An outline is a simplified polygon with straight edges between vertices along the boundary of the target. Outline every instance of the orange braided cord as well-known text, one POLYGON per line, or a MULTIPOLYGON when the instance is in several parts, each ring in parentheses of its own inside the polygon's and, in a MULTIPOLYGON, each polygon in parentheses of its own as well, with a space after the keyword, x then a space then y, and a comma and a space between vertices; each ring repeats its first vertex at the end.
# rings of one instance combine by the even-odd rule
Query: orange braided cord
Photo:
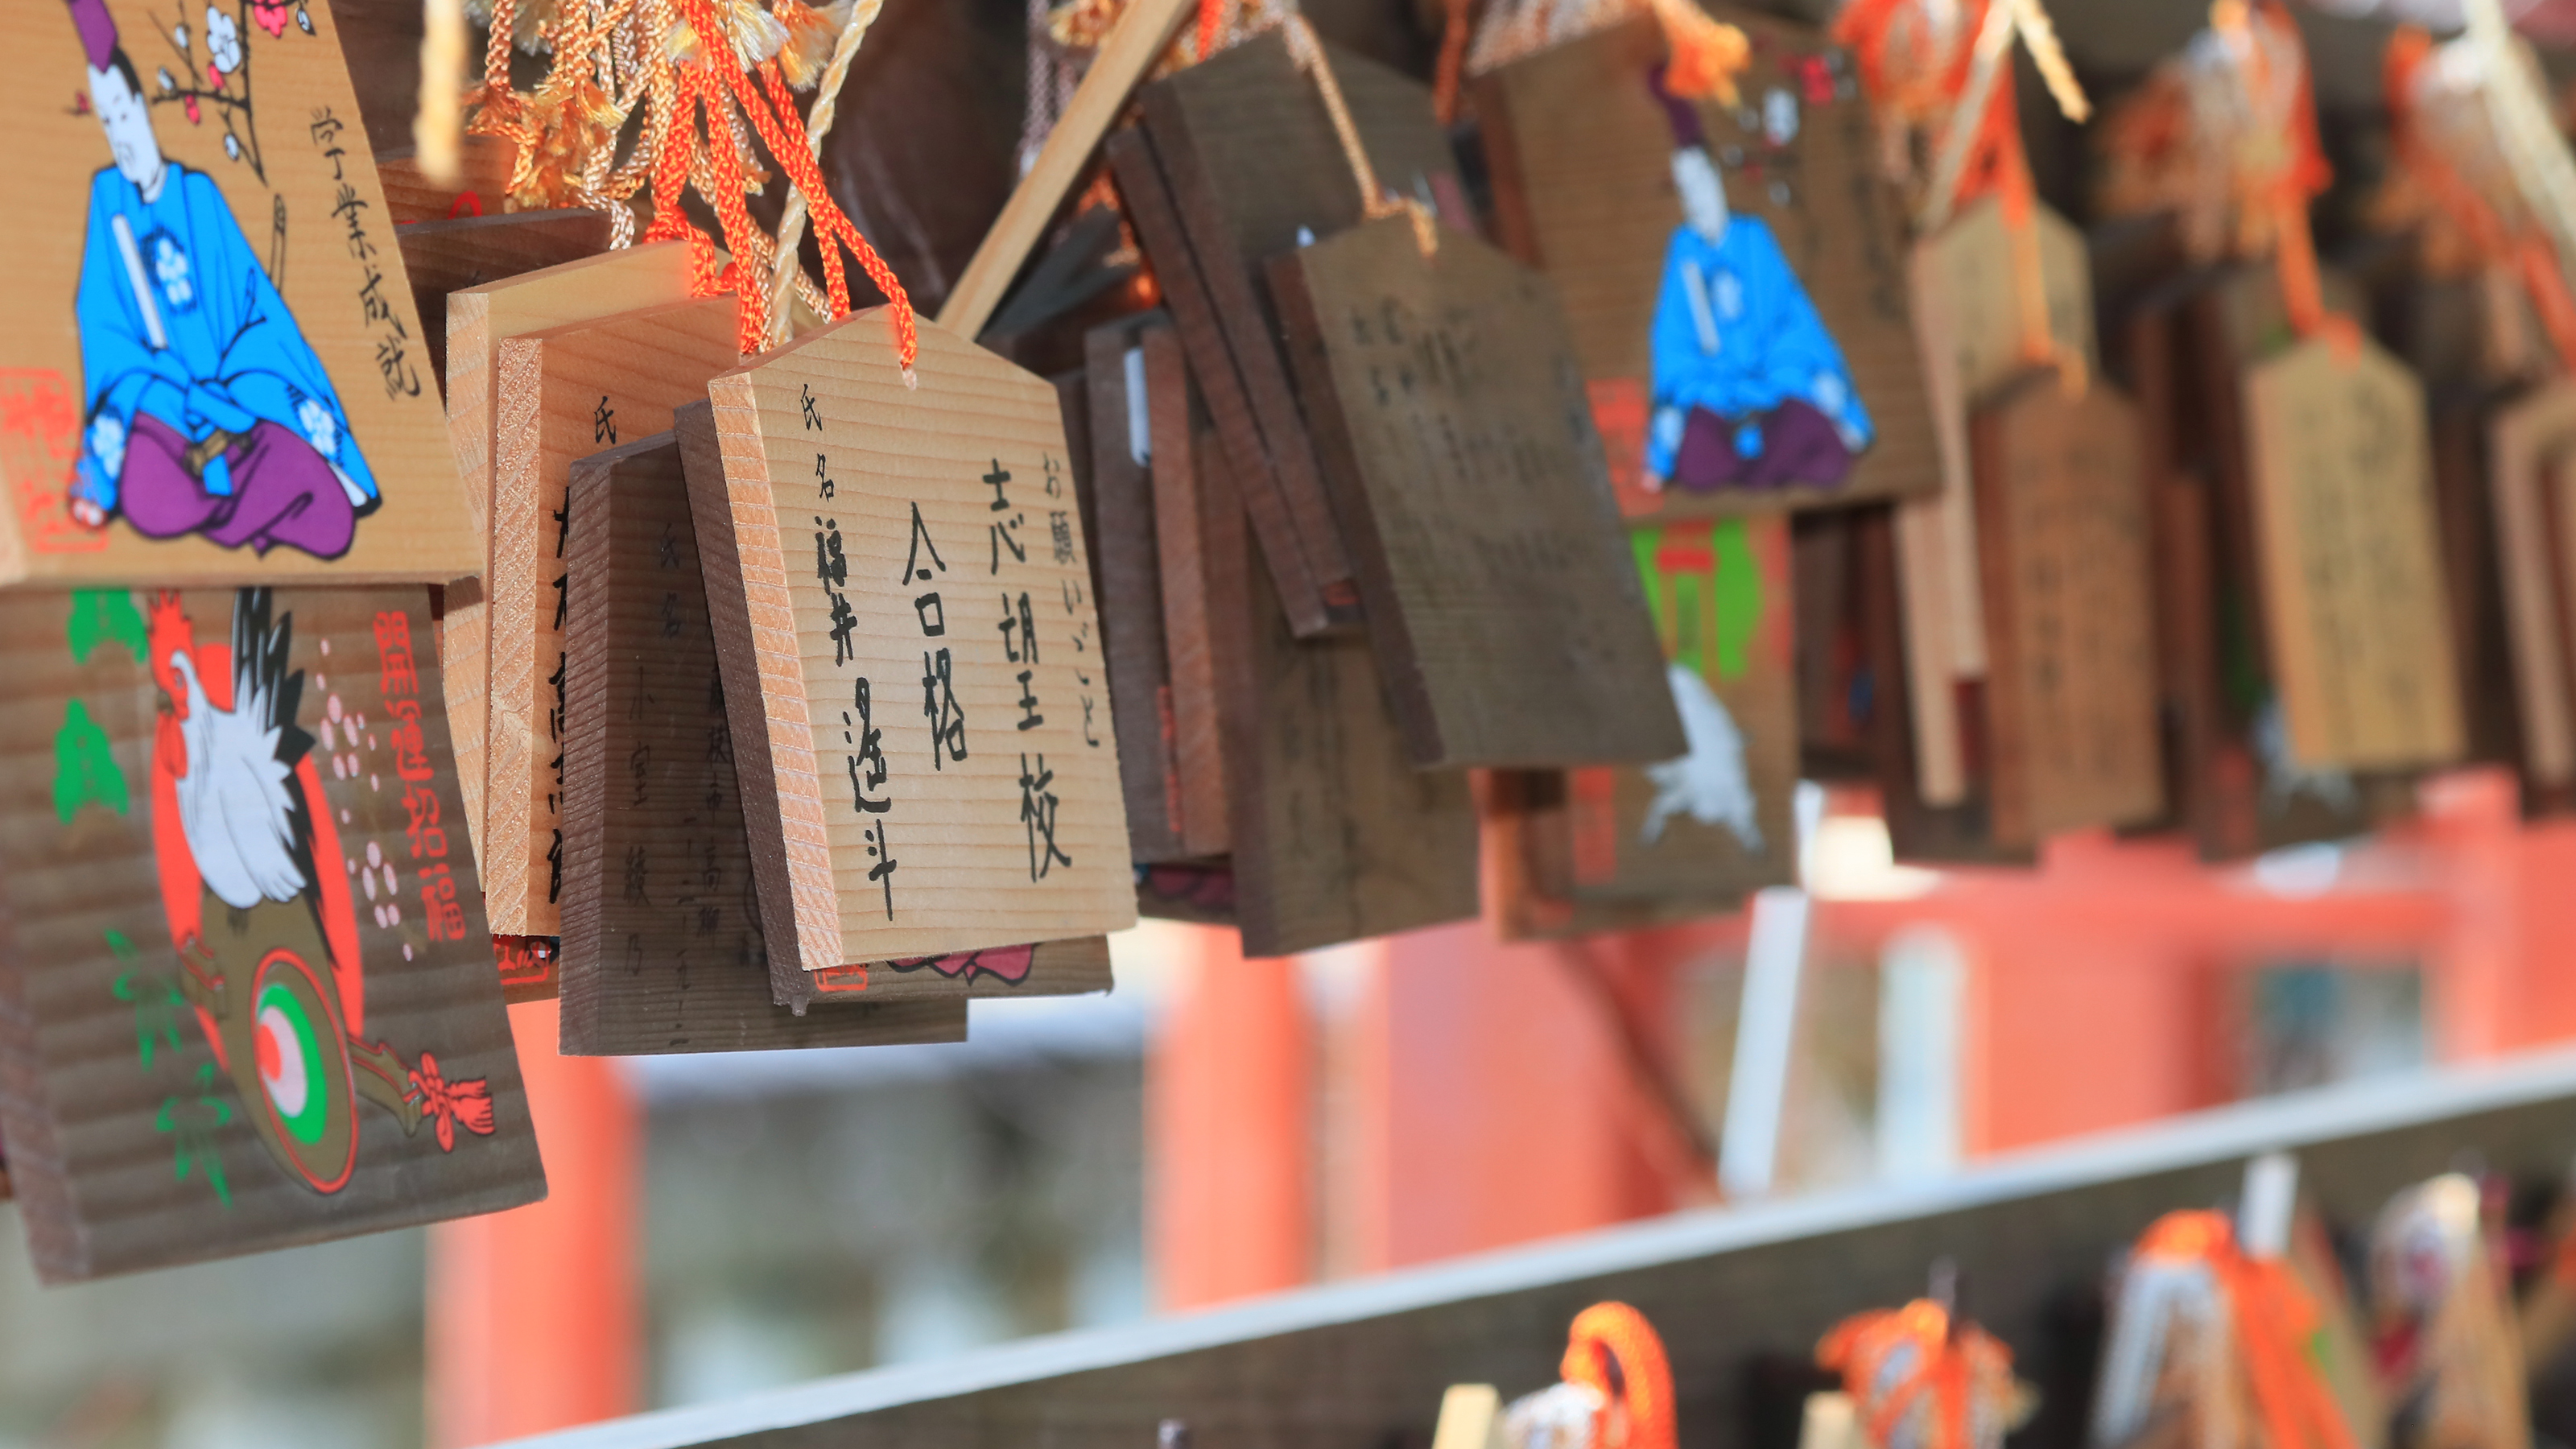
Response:
POLYGON ((2298 79, 2286 121, 2287 156, 2271 174, 2240 175, 2238 185, 2253 206, 2269 211, 2273 224, 2276 265, 2289 319, 2301 338, 2327 334, 2343 347, 2358 346, 2358 332, 2350 322, 2327 312, 2308 214, 2309 203, 2328 189, 2333 177, 2318 139, 2311 69, 2296 25, 2278 0, 2257 0, 2249 7, 2240 0, 2217 0, 2212 11, 2214 28, 2241 32, 2249 92, 2260 94, 2268 79, 2262 44, 2252 27, 2266 27, 2284 42, 2298 67, 2298 79))
POLYGON ((808 215, 822 253, 834 317, 846 315, 850 305, 840 248, 848 247, 890 301, 900 364, 909 380, 918 355, 917 326, 907 294, 881 258, 826 190, 790 93, 774 59, 761 65, 757 84, 739 63, 709 0, 676 0, 683 19, 699 39, 701 57, 692 64, 674 66, 668 106, 657 89, 652 184, 654 216, 647 240, 687 239, 690 247, 695 296, 735 292, 739 300, 738 347, 746 356, 767 346, 769 296, 743 264, 756 261, 769 240, 748 216, 745 162, 732 136, 727 94, 808 199, 808 215), (709 169, 709 196, 736 262, 719 266, 711 239, 689 221, 681 205, 692 159, 702 155, 709 169), (697 133, 701 119, 706 129, 703 153, 697 133))
POLYGON ((1220 38, 1225 0, 1199 0, 1195 38, 1195 60, 1205 60, 1214 53, 1220 38))
POLYGON ((2226 1294, 2235 1323, 2237 1341, 2266 1431, 2268 1449, 2354 1449, 2354 1439, 2331 1392, 2305 1350, 2322 1323, 2318 1309, 2281 1260, 2248 1258, 2239 1248, 2227 1218, 2211 1211, 2194 1210, 2169 1213, 2150 1227, 2137 1248, 2140 1258, 2179 1262, 2207 1262, 2226 1294))
POLYGON ((1434 79, 1435 115, 1445 125, 1455 122, 1467 43, 1471 29, 1470 16, 1473 0, 1447 0, 1443 36, 1437 58, 1434 79))
POLYGON ((1843 1376, 1846 1392, 1863 1414, 1863 1427, 1872 1444, 1884 1447, 1927 1394, 1931 1396, 1930 1435, 1920 1449, 1974 1449, 1974 1402, 1982 1394, 1995 1400, 1994 1420, 1999 1430, 2007 1419, 2015 1390, 2009 1349, 1974 1325, 1961 1323, 1954 1334, 1950 1313, 1932 1300, 1916 1300, 1899 1309, 1864 1312, 1843 1321, 1818 1344, 1818 1364, 1843 1376), (1892 1384, 1886 1376, 1891 1360, 1910 1349, 1913 1366, 1892 1384))
POLYGON ((2416 82, 2434 47, 2429 34, 2409 25, 2391 36, 2384 63, 2384 81, 2391 120, 2393 147, 2411 179, 2436 201, 2446 218, 2461 229, 2480 258, 2492 266, 2510 267, 2518 275, 2565 368, 2576 373, 2576 305, 2553 244, 2536 226, 2517 233, 2494 204, 2431 145, 2416 109, 2416 82))
MULTIPOLYGON (((1615 1409, 1626 1418, 1625 1449, 1676 1449, 1677 1435, 1670 1368, 1660 1337, 1640 1312, 1621 1302, 1604 1302, 1585 1309, 1573 1321, 1560 1370, 1563 1381, 1595 1389, 1612 1406, 1603 1410, 1605 1418, 1615 1409), (1610 1367, 1615 1360, 1618 1372, 1615 1381, 1610 1367)), ((1607 1445, 1606 1424, 1596 1424, 1592 1442, 1607 1445)))
MULTIPOLYGON (((1946 56, 1939 51, 1922 0, 1858 0, 1835 21, 1832 38, 1853 51, 1864 89, 1879 112, 1915 129, 1938 132, 1947 127, 1966 94, 1975 65, 1975 37, 1985 25, 1989 5, 2010 0, 1966 0, 1946 56)), ((1989 89, 1953 199, 1954 212, 1990 194, 1998 199, 2011 245, 2024 360, 2038 365, 2055 357, 2033 214, 2035 192, 2021 138, 2013 86, 2001 82, 1989 89)))
POLYGON ((1675 95, 1686 99, 1713 98, 1730 108, 1740 102, 1736 79, 1750 64, 1750 40, 1740 28, 1714 20, 1699 8, 1695 0, 1650 0, 1663 30, 1670 54, 1664 85, 1675 95))

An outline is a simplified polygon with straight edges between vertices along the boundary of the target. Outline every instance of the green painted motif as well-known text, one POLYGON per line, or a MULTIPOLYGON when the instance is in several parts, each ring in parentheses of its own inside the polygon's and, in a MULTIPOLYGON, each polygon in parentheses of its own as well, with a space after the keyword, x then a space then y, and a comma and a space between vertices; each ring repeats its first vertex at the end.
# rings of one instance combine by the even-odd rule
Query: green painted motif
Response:
POLYGON ((1753 553, 1745 520, 1729 519, 1710 525, 1708 535, 1713 571, 1664 571, 1660 558, 1670 526, 1653 526, 1631 529, 1632 551, 1659 633, 1669 618, 1673 627, 1666 639, 1669 657, 1704 677, 1711 677, 1709 654, 1715 652, 1715 678, 1726 682, 1743 677, 1749 668, 1752 643, 1761 624, 1765 602, 1760 567, 1753 553))
POLYGON ((53 787, 54 802, 59 820, 67 825, 82 806, 95 801, 121 815, 130 811, 130 791, 115 761, 106 732, 92 720, 84 704, 76 699, 66 702, 65 721, 55 739, 56 774, 53 787))
POLYGON ((166 1098, 154 1120, 157 1131, 174 1134, 174 1180, 185 1181, 193 1170, 200 1172, 212 1187, 223 1207, 232 1207, 229 1187, 215 1141, 215 1130, 231 1123, 232 1107, 216 1094, 214 1081, 215 1065, 210 1061, 199 1068, 194 1098, 176 1094, 166 1098))
POLYGON ((69 647, 76 663, 85 663, 90 653, 103 643, 114 642, 125 646, 139 663, 145 660, 148 647, 147 625, 128 590, 74 590, 67 632, 69 647))
MULTIPOLYGON (((181 1050, 180 1015, 187 1002, 173 981, 156 973, 130 970, 120 973, 112 985, 113 995, 132 1006, 141 1065, 147 1069, 152 1065, 157 1049, 175 1053, 181 1050)), ((133 959, 133 949, 118 932, 109 931, 109 943, 121 959, 133 959)))

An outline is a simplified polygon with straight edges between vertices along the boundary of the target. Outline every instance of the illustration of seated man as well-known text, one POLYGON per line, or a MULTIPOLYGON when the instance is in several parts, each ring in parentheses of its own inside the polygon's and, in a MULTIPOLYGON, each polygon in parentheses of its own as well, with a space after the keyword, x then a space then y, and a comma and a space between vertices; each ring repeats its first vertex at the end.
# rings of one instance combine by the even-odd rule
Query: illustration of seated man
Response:
POLYGON ((225 548, 294 548, 327 560, 347 552, 358 520, 379 506, 377 484, 353 437, 333 382, 245 238, 216 181, 163 155, 137 71, 122 49, 104 0, 69 0, 88 59, 89 94, 114 158, 93 180, 75 309, 81 345, 87 422, 69 509, 83 524, 100 528, 119 515, 148 538, 196 535, 225 548))
POLYGON ((1666 90, 1660 66, 1649 81, 1669 117, 1676 143, 1670 166, 1685 215, 1668 246, 1651 334, 1652 402, 1645 469, 1649 487, 1679 486, 1687 490, 1841 484, 1875 435, 1844 359, 1766 223, 1758 217, 1731 215, 1719 170, 1709 154, 1696 107, 1666 90))

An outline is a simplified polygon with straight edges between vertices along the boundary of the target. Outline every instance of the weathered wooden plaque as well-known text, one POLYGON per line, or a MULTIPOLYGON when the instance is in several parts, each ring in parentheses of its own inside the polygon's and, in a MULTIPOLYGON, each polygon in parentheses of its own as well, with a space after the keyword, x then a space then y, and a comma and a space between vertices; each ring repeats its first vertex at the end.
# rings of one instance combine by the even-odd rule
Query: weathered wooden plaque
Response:
POLYGON ((1133 923, 1134 899, 1105 675, 1057 400, 1052 386, 930 323, 920 328, 919 388, 908 388, 897 363, 890 312, 877 308, 819 330, 711 384, 726 506, 697 515, 720 634, 738 606, 758 672, 758 688, 733 698, 738 758, 749 773, 756 734, 776 788, 747 799, 747 808, 776 815, 796 919, 796 953, 808 970, 1102 933, 1133 923), (729 540, 710 546, 707 530, 730 528, 729 540))
POLYGON ((2327 341, 2311 339, 2250 370, 2245 386, 2256 530, 2260 543, 2266 619, 2291 753, 2302 766, 2387 769, 2436 766, 2456 759, 2464 748, 2460 698, 2437 550, 2422 388, 2403 366, 2367 341, 2345 358, 2327 341))
POLYGON ((678 443, 668 431, 585 458, 573 468, 569 603, 563 647, 568 683, 561 1049, 572 1054, 629 1055, 964 1040, 967 1014, 963 997, 887 1002, 802 1013, 775 1000, 722 685, 678 443))
MULTIPOLYGON (((1910 293, 1940 451, 1942 486, 1936 495, 1900 503, 1896 517, 1919 779, 1927 802, 1955 805, 1968 789, 1963 723, 1958 714, 1958 684, 1983 677, 1987 668, 1969 434, 1969 413, 1977 403, 2035 360, 2024 355, 2024 302, 2014 244, 1999 199, 1987 198, 1970 207, 1937 235, 1916 243, 1911 254, 1910 293)), ((2050 209, 2033 202, 2031 220, 2040 261, 2047 337, 2091 366, 2097 366, 2089 260, 2083 236, 2050 209)))
MULTIPOLYGON (((1260 267, 1271 258, 1359 223, 1363 198, 1313 79, 1295 64, 1284 34, 1273 30, 1141 89, 1145 127, 1112 143, 1110 154, 1141 242, 1151 256, 1228 456, 1240 474, 1243 503, 1300 636, 1356 624, 1361 600, 1279 345, 1260 267)), ((1381 184, 1443 211, 1458 225, 1472 225, 1448 136, 1437 120, 1428 87, 1362 57, 1325 47, 1355 130, 1381 184)))
POLYGON ((1465 771, 1413 769, 1366 639, 1349 637, 1298 641, 1248 540, 1247 521, 1226 476, 1208 471, 1201 476, 1211 610, 1219 669, 1234 850, 1231 860, 1232 908, 1247 956, 1274 956, 1476 916, 1479 902, 1477 821, 1465 771))
POLYGON ((7 339, 0 349, 0 454, 8 505, 0 514, 0 580, 441 582, 476 572, 481 546, 442 435, 440 396, 328 7, 235 7, 185 13, 137 0, 15 6, 0 29, 25 89, 11 110, 13 204, 30 222, 13 229, 7 339))
POLYGON ((1139 349, 1146 394, 1154 511, 1154 545, 1159 575, 1169 692, 1159 718, 1168 723, 1168 750, 1179 795, 1180 844, 1186 859, 1221 856, 1231 849, 1231 825, 1227 806, 1215 645, 1210 619, 1200 474, 1230 466, 1214 434, 1203 427, 1203 412, 1176 329, 1153 326, 1140 334, 1139 349))
POLYGON ((2300 765, 2290 752, 2264 618, 2244 420, 2246 370, 2288 335, 2274 270, 2269 265, 2184 274, 2140 297, 2121 327, 2121 350, 2141 409, 2148 475, 2155 483, 2157 618, 2169 713, 2175 722, 2170 780, 2178 812, 2207 860, 2232 860, 2299 843, 2344 838, 2366 831, 2384 809, 2401 809, 2410 790, 2403 778, 2300 765))
POLYGON ((484 836, 490 623, 483 577, 489 573, 494 473, 494 422, 498 412, 496 349, 502 338, 689 299, 691 279, 684 242, 646 244, 452 292, 446 309, 448 430, 478 542, 474 582, 449 587, 441 649, 468 823, 479 855, 488 847, 484 836))
POLYGON ((1661 663, 1557 300, 1543 278, 1470 234, 1445 229, 1427 258, 1405 217, 1361 224, 1277 260, 1271 281, 1343 536, 1356 566, 1370 635, 1413 761, 1424 768, 1654 761, 1684 752, 1681 723, 1666 707, 1661 663))
POLYGON ((1673 100, 1656 79, 1667 54, 1661 27, 1645 14, 1498 68, 1482 79, 1476 106, 1490 157, 1499 230, 1510 251, 1546 271, 1561 291, 1625 512, 1641 521, 1852 504, 1935 491, 1941 463, 1909 310, 1905 208, 1877 161, 1877 135, 1850 56, 1813 30, 1719 5, 1709 13, 1748 32, 1753 46, 1737 109, 1673 100))
POLYGON ((40 1277, 65 1281, 362 1233, 528 1203, 545 1191, 453 779, 425 588, 24 592, 0 601, 14 705, 0 715, 0 811, 0 1120, 40 1277))
POLYGON ((2564 554, 2550 501, 2552 463, 2576 447, 2576 381, 2560 379, 2493 413, 2489 426, 2489 483, 2523 749, 2523 766, 2534 785, 2557 788, 2576 783, 2576 677, 2571 677, 2570 629, 2563 602, 2564 554))
POLYGON ((2163 813, 2150 531, 2136 408, 2103 382, 2070 397, 2057 368, 2032 372, 1976 413, 1972 427, 1988 673, 1983 694, 1989 743, 1990 831, 1999 847, 2025 847, 2066 829, 2146 824, 2163 813))
POLYGON ((1793 798, 1800 771, 1800 742, 1792 632, 1795 611, 1789 521, 1779 516, 1643 526, 1633 531, 1631 565, 1642 579, 1667 665, 1668 687, 1686 734, 1687 752, 1644 767, 1597 767, 1520 776, 1513 801, 1527 816, 1522 838, 1532 887, 1557 900, 1663 906, 1675 914, 1727 911, 1760 887, 1795 883, 1796 855, 1793 798))
POLYGON ((505 338, 495 348, 499 406, 495 424, 492 565, 486 581, 490 625, 485 868, 488 910, 497 930, 512 934, 555 934, 560 918, 565 690, 562 627, 567 604, 569 536, 565 507, 572 462, 631 438, 668 431, 675 407, 705 397, 708 379, 738 363, 735 298, 721 297, 656 307, 505 338))
POLYGON ((1179 766, 1157 539, 1154 421, 1142 334, 1158 325, 1168 332, 1168 317, 1148 313, 1098 326, 1085 336, 1093 461, 1090 479, 1100 529, 1090 537, 1090 555, 1099 572, 1098 609, 1105 638, 1105 659, 1114 713, 1127 724, 1117 741, 1131 857, 1140 864, 1188 858, 1186 801, 1179 766))

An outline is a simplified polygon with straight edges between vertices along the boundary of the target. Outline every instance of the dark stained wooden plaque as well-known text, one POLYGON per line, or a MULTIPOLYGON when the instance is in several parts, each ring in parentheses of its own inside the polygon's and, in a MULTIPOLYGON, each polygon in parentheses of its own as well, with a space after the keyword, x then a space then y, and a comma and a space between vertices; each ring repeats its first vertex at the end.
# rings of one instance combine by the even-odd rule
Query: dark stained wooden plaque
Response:
POLYGON ((1777 517, 1645 525, 1632 536, 1632 567, 1644 581, 1674 702, 1686 731, 1687 751, 1649 766, 1596 766, 1560 772, 1508 772, 1518 793, 1505 801, 1525 813, 1524 852, 1532 887, 1557 900, 1662 907, 1667 915, 1724 911, 1764 886, 1794 884, 1797 853, 1793 805, 1801 760, 1792 640, 1795 607, 1788 519, 1777 517))
POLYGON ((12 699, 0 713, 0 788, 0 1120, 39 1275, 52 1283, 244 1253, 506 1208, 541 1198, 544 1186, 457 794, 425 588, 20 592, 0 603, 12 699))
POLYGON ((1131 383, 1143 383, 1141 334, 1159 314, 1148 313, 1095 327, 1085 337, 1091 463, 1090 486, 1098 520, 1089 555, 1099 576, 1098 597, 1113 714, 1121 723, 1117 744, 1132 858, 1143 863, 1185 858, 1182 796, 1171 721, 1170 679, 1156 538, 1150 433, 1138 423, 1147 399, 1131 395, 1131 383))
POLYGON ((902 1001, 802 1013, 774 999, 719 667, 678 442, 666 431, 576 462, 571 470, 568 550, 565 881, 559 1043, 567 1055, 629 1055, 964 1040, 967 1008, 963 999, 902 1001))
MULTIPOLYGON (((1233 467, 1260 546, 1300 636, 1353 626, 1361 611, 1350 556, 1340 536, 1276 335, 1276 321, 1259 268, 1270 259, 1362 220, 1362 198, 1313 81, 1292 60, 1285 35, 1274 30, 1141 89, 1144 129, 1113 140, 1109 153, 1141 242, 1153 262, 1233 467)), ((1352 120, 1381 183, 1470 225, 1453 153, 1433 111, 1429 88, 1372 61, 1325 47, 1352 120)))
POLYGON ((1297 640, 1248 540, 1247 521, 1223 474, 1203 473, 1203 511, 1233 836, 1233 906, 1247 956, 1268 957, 1475 916, 1478 910, 1477 824, 1465 772, 1413 770, 1365 639, 1297 640))
MULTIPOLYGON (((1499 67, 1477 82, 1476 105, 1490 163, 1499 235, 1509 251, 1547 272, 1561 291, 1625 512, 1641 521, 1855 504, 1937 490, 1942 468, 1907 296, 1907 222, 1900 196, 1879 167, 1877 134, 1850 55, 1813 30, 1721 5, 1708 12, 1747 31, 1753 47, 1740 107, 1688 106, 1705 149, 1721 173, 1732 222, 1767 233, 1839 354, 1871 426, 1844 476, 1649 489, 1649 432, 1658 409, 1657 315, 1686 316, 1685 294, 1664 298, 1686 227, 1672 169, 1680 135, 1648 80, 1667 55, 1660 25, 1643 15, 1499 67)), ((1675 378, 1691 376, 1687 353, 1664 349, 1675 378)), ((1720 301, 1713 330, 1728 335, 1732 319, 1720 301)), ((1772 429, 1774 417, 1720 418, 1772 429)), ((1749 236, 1727 246, 1757 248, 1749 236)))
POLYGON ((2149 824, 2163 813, 2149 527, 2136 408, 2104 381, 2071 397, 2054 368, 2026 374, 1970 417, 1988 675, 1985 689, 1991 836, 2002 846, 2034 846, 2047 835, 2073 829, 2149 824))
POLYGON ((1180 842, 1184 858, 1213 858, 1231 850, 1231 822, 1226 798, 1221 715, 1204 543, 1202 473, 1228 468, 1224 450, 1206 421, 1177 332, 1166 325, 1142 331, 1138 348, 1148 403, 1156 553, 1169 687, 1163 718, 1169 729, 1169 750, 1180 800, 1180 842))
POLYGON ((1427 258, 1408 219, 1395 216, 1351 228, 1276 260, 1270 278, 1334 508, 1355 564, 1373 645, 1412 760, 1424 769, 1666 761, 1687 749, 1671 695, 1554 292, 1539 275, 1470 234, 1444 229, 1427 258))

